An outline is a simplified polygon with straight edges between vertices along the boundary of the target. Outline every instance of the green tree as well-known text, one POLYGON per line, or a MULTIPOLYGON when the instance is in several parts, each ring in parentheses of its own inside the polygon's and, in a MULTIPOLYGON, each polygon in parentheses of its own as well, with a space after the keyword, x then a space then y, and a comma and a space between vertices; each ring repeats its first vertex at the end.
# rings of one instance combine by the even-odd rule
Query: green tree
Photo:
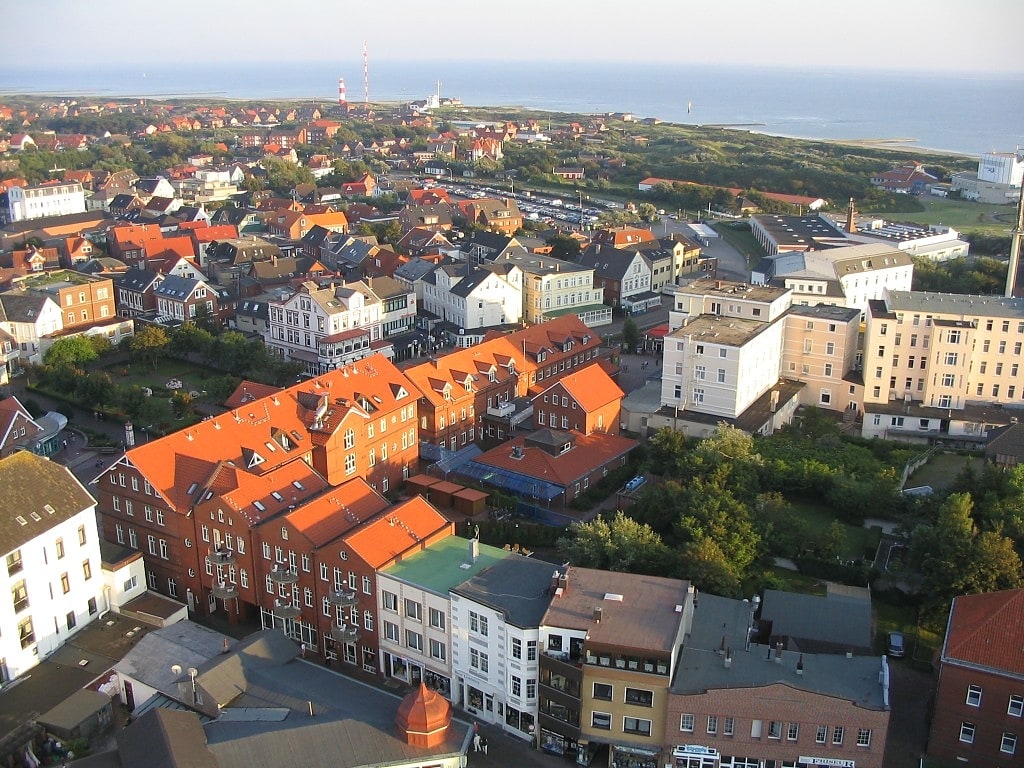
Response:
POLYGON ((204 354, 214 342, 214 336, 210 331, 193 322, 187 322, 172 332, 171 347, 175 355, 184 356, 194 353, 204 354))
POLYGON ((627 317, 623 325, 622 330, 623 344, 628 352, 633 352, 639 344, 640 336, 639 328, 635 320, 631 317, 627 317))
POLYGON ((625 572, 653 574, 663 573, 671 557, 669 551, 660 538, 649 526, 641 524, 618 511, 610 521, 602 517, 574 526, 570 535, 559 540, 558 550, 576 565, 625 572))
POLYGON ((137 330, 135 334, 129 341, 129 347, 132 353, 150 364, 155 369, 160 359, 165 353, 170 343, 170 339, 165 329, 154 325, 145 325, 137 330))
POLYGON ((56 368, 81 368, 98 357, 97 350, 87 337, 78 335, 57 339, 44 355, 44 364, 56 368))
POLYGON ((579 257, 580 251, 580 246, 579 241, 565 234, 559 233, 547 239, 545 244, 552 248, 550 255, 553 258, 570 261, 574 261, 579 257))

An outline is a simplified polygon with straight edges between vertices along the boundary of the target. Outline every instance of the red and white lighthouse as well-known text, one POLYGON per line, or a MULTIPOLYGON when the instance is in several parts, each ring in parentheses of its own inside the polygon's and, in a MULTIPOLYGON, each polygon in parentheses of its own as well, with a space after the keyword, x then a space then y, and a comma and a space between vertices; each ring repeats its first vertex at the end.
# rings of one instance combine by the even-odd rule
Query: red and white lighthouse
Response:
POLYGON ((347 106, 346 91, 344 78, 339 78, 338 87, 338 105, 344 110, 347 106))

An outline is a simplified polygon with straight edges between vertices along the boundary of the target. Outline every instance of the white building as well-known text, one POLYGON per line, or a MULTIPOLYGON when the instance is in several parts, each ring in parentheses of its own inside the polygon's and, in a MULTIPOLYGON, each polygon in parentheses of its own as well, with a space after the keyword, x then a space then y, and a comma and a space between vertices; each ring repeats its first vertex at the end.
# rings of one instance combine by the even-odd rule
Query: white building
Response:
POLYGON ((61 307, 51 298, 33 291, 14 290, 0 294, 0 328, 10 334, 18 344, 21 360, 41 365, 47 345, 44 341, 63 328, 63 317, 61 307))
POLYGON ((381 670, 385 679, 393 679, 405 684, 417 685, 422 681, 458 704, 457 689, 453 689, 453 628, 450 589, 483 570, 494 565, 509 554, 503 550, 451 535, 377 573, 378 614, 381 624, 378 632, 381 670))
POLYGON ((0 527, 5 566, 0 568, 0 591, 12 597, 0 603, 0 683, 17 678, 63 645, 68 638, 111 607, 105 603, 95 500, 67 468, 24 450, 0 461, 0 527))
POLYGON ((989 204, 1013 204, 1018 199, 1024 175, 1024 156, 1016 152, 1008 153, 997 153, 993 152, 980 155, 977 173, 963 172, 952 175, 952 191, 960 193, 962 198, 989 204))
POLYGON ((312 281, 307 281, 296 290, 269 301, 269 328, 263 339, 270 350, 287 360, 300 361, 306 365, 308 373, 316 375, 378 353, 392 357, 392 347, 382 336, 384 306, 379 297, 363 282, 332 284, 322 288, 312 281))
POLYGON ((538 683, 540 676, 539 650, 541 646, 540 626, 553 594, 550 584, 554 568, 551 564, 512 554, 451 589, 452 597, 453 669, 464 708, 483 720, 494 723, 510 734, 525 740, 533 741, 538 717, 538 683), (480 654, 496 652, 486 670, 481 669, 480 654))
POLYGON ((45 217, 81 213, 86 212, 85 193, 79 182, 49 182, 37 185, 19 186, 10 187, 7 192, 7 208, 2 212, 6 224, 45 217))
POLYGON ((674 331, 690 320, 705 314, 767 322, 772 322, 783 315, 792 304, 792 294, 790 290, 773 286, 757 285, 701 277, 686 284, 671 287, 672 305, 669 312, 669 330, 674 331))
POLYGON ((520 322, 522 311, 522 272, 515 264, 502 263, 473 267, 467 263, 443 266, 433 272, 433 282, 428 281, 424 284, 423 308, 454 327, 463 330, 486 328, 520 322))

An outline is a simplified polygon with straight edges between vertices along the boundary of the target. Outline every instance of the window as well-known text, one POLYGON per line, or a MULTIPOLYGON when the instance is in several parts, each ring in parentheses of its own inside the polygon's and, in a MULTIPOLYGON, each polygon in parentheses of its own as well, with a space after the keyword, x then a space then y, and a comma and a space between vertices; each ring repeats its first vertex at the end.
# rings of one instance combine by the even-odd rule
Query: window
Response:
POLYGON ((1008 715, 1016 717, 1021 717, 1024 710, 1024 696, 1016 695, 1011 695, 1009 698, 1007 713, 1008 715))
POLYGON ((407 617, 416 621, 421 621, 421 605, 417 602, 410 599, 405 599, 405 614, 407 617))
POLYGON ((816 731, 816 736, 815 740, 817 744, 822 744, 826 743, 827 737, 828 727, 823 725, 818 725, 816 731))
POLYGON ((969 685, 967 691, 966 700, 966 704, 973 707, 980 707, 982 695, 982 687, 974 685, 969 685))
POLYGON ((537 641, 527 641, 527 661, 537 661, 537 641))
POLYGON ((857 741, 857 745, 861 747, 870 747, 871 741, 871 729, 865 728, 861 728, 858 730, 857 741))
POLYGON ((394 612, 398 612, 398 596, 394 593, 385 590, 382 593, 382 601, 385 609, 394 612))
POLYGON ((713 735, 717 734, 718 730, 718 717, 709 715, 707 719, 707 732, 709 735, 713 735))
POLYGON ((65 550, 63 540, 62 538, 58 538, 55 543, 57 558, 60 559, 64 558, 65 554, 65 550))
POLYGON ((399 629, 398 625, 385 620, 383 621, 384 635, 385 639, 394 642, 399 642, 399 629))
POLYGON ((476 632, 484 636, 488 635, 488 618, 471 611, 470 614, 470 627, 471 631, 476 632))
POLYGON ((537 683, 536 679, 532 678, 528 678, 526 682, 526 696, 528 700, 532 700, 536 699, 536 689, 537 683))
POLYGON ((648 690, 631 688, 627 687, 625 691, 625 703, 648 707, 653 706, 653 692, 648 690))
POLYGON ((73 610, 66 614, 66 621, 67 629, 71 630, 75 628, 77 624, 77 619, 73 610))
POLYGON ((649 736, 651 735, 651 720, 636 718, 627 716, 623 718, 623 731, 627 733, 649 736))
POLYGON ((844 733, 844 727, 840 726, 834 726, 833 731, 832 744, 836 745, 840 745, 843 743, 844 733))
POLYGON ((433 628, 444 630, 446 625, 446 618, 444 612, 434 608, 429 608, 429 625, 433 628))
POLYGON ((522 659, 522 643, 521 639, 517 638, 511 638, 511 654, 512 658, 518 659, 522 659))
POLYGON ((21 648, 24 649, 29 647, 35 642, 34 629, 31 616, 18 624, 18 631, 21 648))
POLYGON ((611 713, 595 712, 592 713, 592 722, 591 724, 593 728, 603 730, 610 730, 611 724, 611 713))
POLYGON ((1003 753, 1013 755, 1015 753, 1017 742, 1017 736, 1011 733, 1005 732, 1002 735, 1000 750, 1003 753))
POLYGON ((945 365, 957 365, 958 358, 958 354, 954 352, 947 352, 945 355, 945 365))
POLYGON ((593 698, 602 700, 611 701, 613 696, 613 689, 612 685, 604 683, 595 683, 593 685, 593 698))
POLYGON ((84 579, 88 581, 91 579, 92 575, 91 565, 90 561, 87 559, 82 563, 84 579))
POLYGON ((778 721, 769 721, 768 738, 773 739, 780 739, 782 734, 782 723, 778 721))
POLYGON ((471 668, 476 669, 483 673, 487 673, 489 668, 488 655, 475 648, 470 648, 470 664, 471 668))
POLYGON ((680 720, 680 732, 692 733, 694 730, 694 714, 682 714, 680 720))
POLYGON ((356 470, 356 458, 355 454, 347 454, 345 458, 345 471, 346 475, 354 473, 356 470))
POLYGON ((799 727, 799 723, 789 723, 787 730, 787 740, 791 741, 795 741, 798 739, 799 727))
POLYGON ((734 733, 734 726, 735 722, 733 717, 727 717, 724 719, 723 730, 723 734, 726 736, 732 736, 734 733))
POLYGON ((974 740, 975 728, 975 724, 968 722, 962 722, 960 731, 959 740, 965 743, 972 744, 974 740))
POLYGON ((521 679, 517 676, 513 675, 511 677, 511 693, 513 697, 519 698, 521 697, 522 691, 521 679))
POLYGON ((442 661, 446 661, 446 647, 444 643, 435 639, 431 639, 429 644, 430 646, 430 656, 435 659, 442 661))
POLYGON ((423 639, 421 634, 410 630, 406 630, 406 644, 410 649, 422 653, 423 649, 423 639))

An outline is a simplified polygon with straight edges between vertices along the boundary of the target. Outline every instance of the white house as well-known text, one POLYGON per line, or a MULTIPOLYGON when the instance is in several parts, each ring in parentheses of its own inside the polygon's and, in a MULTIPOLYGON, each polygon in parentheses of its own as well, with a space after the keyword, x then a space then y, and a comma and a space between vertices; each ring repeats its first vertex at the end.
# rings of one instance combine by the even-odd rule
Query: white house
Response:
POLYGON ((466 330, 520 323, 522 308, 522 272, 515 264, 500 263, 474 267, 467 263, 443 266, 433 272, 433 283, 427 282, 423 287, 423 308, 455 327, 466 330))
POLYGON ((0 537, 6 565, 0 568, 0 591, 11 596, 11 600, 0 601, 0 681, 5 682, 22 675, 60 647, 70 637, 110 607, 105 602, 98 531, 96 521, 96 501, 67 468, 28 451, 21 451, 0 461, 0 537))
POLYGON ((41 365, 45 349, 43 343, 43 339, 63 329, 63 317, 61 307, 51 298, 33 291, 14 290, 0 293, 0 328, 12 336, 18 344, 22 360, 41 365))
POLYGON ((539 650, 541 646, 540 625, 553 595, 550 585, 553 571, 552 564, 512 554, 451 589, 452 601, 453 671, 462 696, 463 707, 488 722, 493 722, 510 734, 525 740, 534 740, 538 715, 538 682, 540 678, 539 650), (492 647, 497 653, 489 658, 486 671, 481 668, 481 653, 490 653, 492 647), (479 649, 474 667, 474 649, 479 649))
POLYGON ((11 186, 7 192, 7 209, 2 213, 6 224, 45 217, 81 213, 86 212, 85 193, 80 183, 76 182, 59 183, 49 182, 37 185, 19 186, 11 186))

